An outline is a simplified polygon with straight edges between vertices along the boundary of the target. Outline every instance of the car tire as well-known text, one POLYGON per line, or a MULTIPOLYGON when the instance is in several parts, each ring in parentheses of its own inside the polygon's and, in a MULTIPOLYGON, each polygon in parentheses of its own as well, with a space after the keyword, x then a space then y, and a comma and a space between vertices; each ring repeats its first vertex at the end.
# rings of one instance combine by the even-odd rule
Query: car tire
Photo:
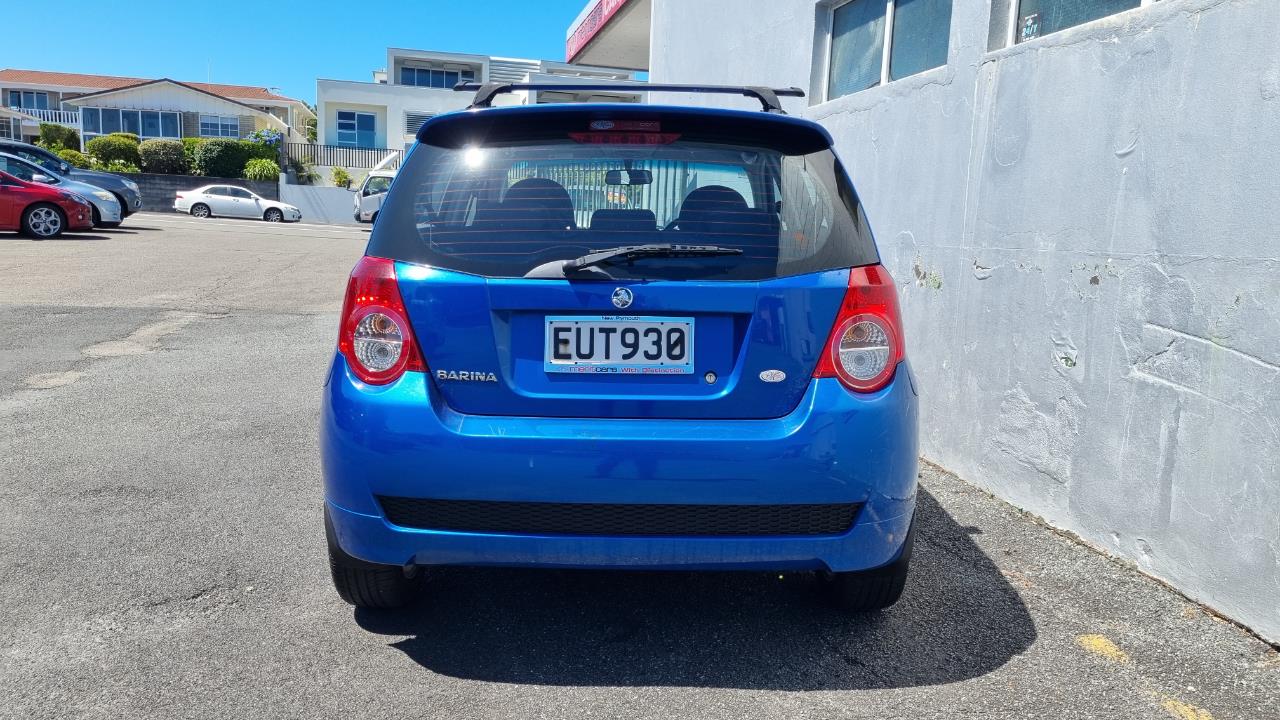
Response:
POLYGON ((337 542, 327 508, 325 514, 325 531, 331 572, 335 589, 343 601, 358 608, 385 609, 402 607, 412 600, 417 585, 416 578, 408 578, 403 567, 366 562, 353 557, 346 553, 337 542))
POLYGON ((24 234, 36 240, 41 240, 59 237, 66 228, 67 220, 65 213, 55 205, 48 203, 37 203, 25 209, 21 218, 21 229, 24 234))
POLYGON ((197 203, 190 208, 190 215, 202 219, 211 217, 211 212, 209 207, 203 203, 197 203))
POLYGON ((91 205, 91 221, 94 228, 100 227, 102 224, 101 216, 100 213, 96 207, 91 205))
POLYGON ((865 571, 830 573, 828 579, 832 600, 839 609, 851 613, 873 612, 889 608, 899 600, 905 587, 916 531, 916 523, 914 517, 898 558, 887 565, 865 571))
POLYGON ((263 220, 267 222, 273 222, 278 223, 283 221, 283 215, 282 211, 276 208, 268 208, 264 213, 263 220))

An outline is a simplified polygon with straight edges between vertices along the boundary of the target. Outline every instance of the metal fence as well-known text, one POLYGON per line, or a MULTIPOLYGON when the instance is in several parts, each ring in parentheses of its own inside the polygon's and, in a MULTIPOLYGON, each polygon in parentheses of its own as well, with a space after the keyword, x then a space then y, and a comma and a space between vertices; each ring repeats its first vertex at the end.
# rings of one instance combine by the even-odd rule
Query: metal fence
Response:
POLYGON ((373 168, 390 155, 396 156, 387 166, 387 170, 397 168, 405 153, 401 150, 351 147, 301 143, 286 143, 286 150, 289 157, 293 160, 319 166, 338 166, 350 169, 364 169, 373 168))

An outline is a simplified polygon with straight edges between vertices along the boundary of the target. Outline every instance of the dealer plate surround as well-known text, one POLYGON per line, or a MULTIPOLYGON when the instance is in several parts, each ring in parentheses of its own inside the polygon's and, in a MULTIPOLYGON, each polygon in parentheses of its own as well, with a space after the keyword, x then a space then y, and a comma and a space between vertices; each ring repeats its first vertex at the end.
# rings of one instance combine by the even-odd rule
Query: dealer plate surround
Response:
POLYGON ((545 321, 544 348, 544 370, 549 373, 656 375, 692 374, 694 370, 693 358, 695 318, 686 317, 614 315, 578 316, 546 316, 545 321))

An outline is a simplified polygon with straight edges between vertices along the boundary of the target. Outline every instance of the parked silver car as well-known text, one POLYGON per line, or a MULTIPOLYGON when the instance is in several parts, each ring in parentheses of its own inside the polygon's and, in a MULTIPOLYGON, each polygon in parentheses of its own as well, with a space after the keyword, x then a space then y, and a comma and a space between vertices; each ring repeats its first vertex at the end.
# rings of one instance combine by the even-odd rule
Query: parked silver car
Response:
POLYGON ((95 227, 111 228, 119 226, 123 219, 121 206, 114 194, 98 187, 75 181, 21 158, 0 152, 0 170, 25 181, 51 185, 83 197, 91 203, 93 212, 93 223, 95 227))
POLYGON ((179 212, 186 212, 196 217, 203 218, 214 216, 252 218, 273 222, 297 222, 302 217, 299 209, 292 205, 264 198, 244 188, 231 185, 205 185, 195 190, 177 192, 173 208, 179 212))

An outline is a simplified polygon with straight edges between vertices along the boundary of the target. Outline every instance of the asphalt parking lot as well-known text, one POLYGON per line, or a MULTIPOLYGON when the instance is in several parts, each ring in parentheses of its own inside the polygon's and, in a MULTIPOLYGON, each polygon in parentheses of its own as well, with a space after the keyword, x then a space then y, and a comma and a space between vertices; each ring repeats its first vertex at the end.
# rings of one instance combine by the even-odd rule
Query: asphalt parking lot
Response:
POLYGON ((1280 718, 1280 653, 1157 584, 1042 526, 945 472, 925 467, 915 565, 902 603, 878 617, 845 618, 823 604, 808 575, 561 572, 459 568, 436 573, 420 606, 395 613, 354 612, 333 593, 325 564, 316 443, 318 396, 333 345, 345 276, 364 247, 363 229, 148 215, 133 216, 122 229, 38 242, 0 232, 0 611, 0 718, 639 717, 668 718, 815 717, 1280 718))

